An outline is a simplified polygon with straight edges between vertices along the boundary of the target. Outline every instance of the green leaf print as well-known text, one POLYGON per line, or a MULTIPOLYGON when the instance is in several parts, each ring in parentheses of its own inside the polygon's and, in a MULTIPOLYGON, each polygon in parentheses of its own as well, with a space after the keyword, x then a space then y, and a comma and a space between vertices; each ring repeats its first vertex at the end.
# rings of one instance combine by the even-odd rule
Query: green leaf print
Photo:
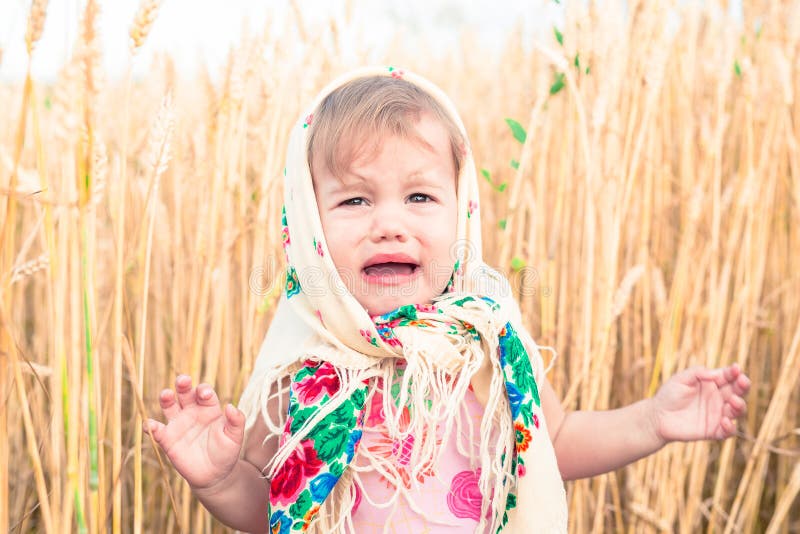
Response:
POLYGON ((512 330, 509 337, 505 340, 505 355, 507 364, 511 367, 514 381, 521 392, 525 394, 530 394, 538 406, 540 406, 540 400, 537 387, 528 355, 521 341, 512 330))
POLYGON ((509 493, 507 497, 506 508, 506 510, 510 510, 517 507, 517 499, 515 494, 511 493, 509 493))
POLYGON ((418 318, 416 309, 414 305, 404 305, 384 316, 383 320, 388 322, 399 318, 402 319, 417 320, 418 318))
MULTIPOLYGON (((311 507, 313 503, 309 490, 305 489, 298 497, 294 504, 290 505, 289 512, 292 518, 302 518, 311 507)), ((302 525, 302 521, 295 521, 295 525, 302 525)))
POLYGON ((533 413, 532 400, 527 400, 521 407, 520 412, 523 422, 526 427, 531 427, 533 424, 533 413))
POLYGON ((313 376, 318 370, 320 366, 319 365, 315 366, 310 366, 306 365, 299 370, 297 372, 294 378, 293 377, 293 382, 301 382, 305 378, 309 376, 313 376))
POLYGON ((465 303, 474 301, 475 300, 472 296, 468 296, 461 299, 454 301, 453 304, 462 308, 465 303))
POLYGON ((298 432, 305 422, 318 411, 318 407, 314 406, 297 410, 290 408, 289 413, 292 418, 290 429, 291 433, 295 433, 298 432))
POLYGON ((341 477, 344 470, 344 466, 342 462, 338 461, 333 461, 328 467, 331 474, 337 477, 341 477))
POLYGON ((317 455, 323 462, 328 463, 340 458, 344 454, 349 438, 349 427, 337 425, 331 425, 330 427, 321 430, 314 433, 314 442, 317 455))
POLYGON ((321 425, 342 425, 349 428, 355 427, 356 421, 356 409, 351 399, 347 399, 337 408, 322 420, 321 425))
POLYGON ((353 392, 350 399, 354 406, 358 411, 362 410, 365 404, 366 396, 367 392, 366 388, 360 388, 353 392))

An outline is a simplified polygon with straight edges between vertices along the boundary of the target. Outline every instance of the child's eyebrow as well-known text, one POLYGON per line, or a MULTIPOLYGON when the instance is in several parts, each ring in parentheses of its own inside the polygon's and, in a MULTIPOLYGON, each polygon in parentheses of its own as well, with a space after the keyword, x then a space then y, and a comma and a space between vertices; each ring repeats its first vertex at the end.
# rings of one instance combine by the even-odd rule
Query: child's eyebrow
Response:
POLYGON ((420 170, 413 172, 407 176, 405 181, 407 186, 415 186, 422 185, 439 189, 444 189, 448 187, 448 184, 442 183, 440 179, 438 179, 438 173, 426 173, 420 170))
POLYGON ((353 189, 360 188, 367 184, 368 180, 362 176, 351 171, 347 171, 344 176, 336 177, 336 179, 329 182, 329 186, 328 188, 330 192, 335 193, 343 191, 348 191, 353 189))

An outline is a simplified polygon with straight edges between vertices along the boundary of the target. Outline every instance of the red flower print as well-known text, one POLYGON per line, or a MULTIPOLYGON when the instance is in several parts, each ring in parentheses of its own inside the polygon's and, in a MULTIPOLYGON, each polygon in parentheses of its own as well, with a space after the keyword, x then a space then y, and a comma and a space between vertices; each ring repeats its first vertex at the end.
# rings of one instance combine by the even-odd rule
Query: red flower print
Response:
POLYGON ((313 114, 309 114, 305 119, 304 122, 303 127, 306 128, 311 125, 314 116, 313 114))
POLYGON ((389 71, 390 71, 392 77, 396 79, 402 79, 404 75, 404 71, 402 70, 396 69, 393 67, 389 67, 389 71))
POLYGON ((316 315, 320 321, 323 325, 323 327, 325 323, 324 323, 321 312, 320 310, 317 310, 315 311, 316 315))
POLYGON ((312 478, 320 471, 324 464, 318 457, 315 449, 312 440, 304 440, 291 454, 272 480, 270 491, 270 501, 272 505, 290 505, 295 502, 300 492, 306 485, 306 480, 312 478))
MULTIPOLYGON (((337 375, 335 367, 330 362, 323 362, 314 373, 292 384, 293 392, 297 395, 298 399, 302 404, 307 405, 315 403, 326 393, 329 397, 338 392, 340 385, 339 376, 337 375)), ((315 363, 307 361, 306 366, 310 363, 315 363)))
POLYGON ((524 465, 520 463, 517 466, 517 476, 520 477, 524 477, 526 473, 526 469, 524 465))
POLYGON ((438 310, 434 304, 414 304, 415 308, 418 312, 427 313, 437 313, 438 310))
POLYGON ((478 205, 477 201, 470 200, 468 203, 468 217, 472 217, 470 216, 478 209, 478 205))
POLYGON ((480 469, 473 471, 468 470, 457 473, 452 479, 449 492, 447 495, 447 502, 449 510, 458 518, 468 518, 479 522, 482 501, 482 497, 479 486, 480 469))
POLYGON ((377 339, 373 336, 369 330, 364 329, 360 329, 359 332, 362 337, 369 343, 377 347, 378 346, 377 339))
POLYGON ((317 254, 321 257, 324 257, 324 253, 322 247, 322 243, 321 241, 317 241, 316 244, 316 250, 317 254))
POLYGON ((538 430, 539 426, 539 419, 537 414, 533 414, 533 419, 534 425, 538 430))
POLYGON ((516 451, 519 452, 525 451, 528 449, 531 439, 531 432, 519 421, 514 424, 516 441, 516 451))

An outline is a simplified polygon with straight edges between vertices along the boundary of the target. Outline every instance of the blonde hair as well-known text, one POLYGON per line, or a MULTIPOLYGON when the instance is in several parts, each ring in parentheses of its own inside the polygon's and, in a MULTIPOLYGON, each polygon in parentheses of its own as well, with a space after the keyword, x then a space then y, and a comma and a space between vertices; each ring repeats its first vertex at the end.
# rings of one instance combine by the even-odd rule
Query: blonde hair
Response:
POLYGON ((325 97, 312 115, 307 150, 309 167, 313 166, 314 157, 334 175, 340 178, 356 158, 373 153, 378 149, 382 137, 388 134, 415 140, 423 144, 428 144, 416 131, 416 124, 424 113, 429 113, 442 124, 449 136, 457 177, 465 154, 467 141, 458 126, 439 103, 428 93, 419 87, 403 79, 377 75, 354 79, 337 88, 325 97))

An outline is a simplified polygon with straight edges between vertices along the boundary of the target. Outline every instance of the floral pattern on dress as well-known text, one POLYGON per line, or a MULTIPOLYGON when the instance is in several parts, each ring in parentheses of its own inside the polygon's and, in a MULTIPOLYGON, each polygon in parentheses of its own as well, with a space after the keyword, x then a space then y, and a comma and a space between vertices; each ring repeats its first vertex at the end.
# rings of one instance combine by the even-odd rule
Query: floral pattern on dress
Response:
POLYGON ((482 502, 482 495, 479 487, 480 467, 476 471, 468 470, 462 471, 456 474, 451 481, 450 490, 447 496, 447 504, 449 509, 454 516, 460 518, 469 518, 479 522, 482 502))
MULTIPOLYGON (((411 477, 412 469, 410 465, 411 454, 416 438, 412 433, 400 438, 391 436, 385 421, 385 414, 383 408, 383 381, 379 378, 376 390, 371 397, 367 414, 368 426, 378 435, 367 448, 373 455, 389 461, 387 465, 392 465, 396 474, 406 488, 410 488, 412 483, 411 477)), ((403 406, 399 420, 398 429, 401 434, 405 434, 411 422, 411 411, 409 406, 403 406)), ((418 473, 416 480, 421 483, 427 478, 437 474, 433 462, 428 462, 418 473)), ((391 393, 395 403, 397 406, 399 394, 399 382, 394 382, 391 393)), ((403 371, 402 367, 397 367, 397 380, 401 379, 403 371)), ((437 444, 441 444, 441 439, 437 438, 437 444)), ((380 477, 388 483, 385 477, 380 477)))

